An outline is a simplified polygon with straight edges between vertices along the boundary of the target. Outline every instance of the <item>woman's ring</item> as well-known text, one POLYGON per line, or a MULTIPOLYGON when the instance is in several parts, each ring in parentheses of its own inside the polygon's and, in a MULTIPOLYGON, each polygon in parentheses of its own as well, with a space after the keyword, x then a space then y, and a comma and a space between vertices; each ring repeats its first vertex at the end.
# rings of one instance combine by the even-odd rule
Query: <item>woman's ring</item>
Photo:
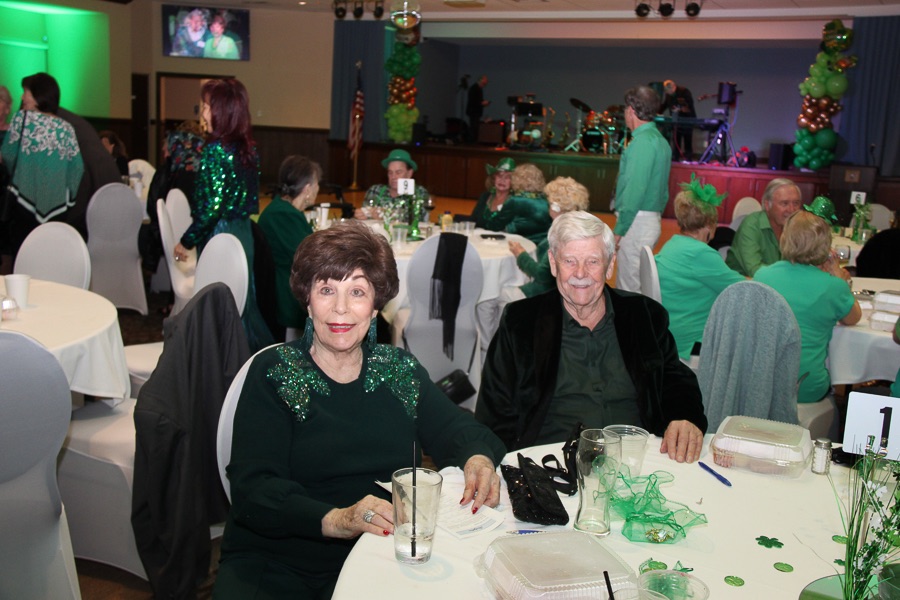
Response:
POLYGON ((370 525, 376 513, 370 509, 368 509, 364 512, 363 516, 363 520, 370 525))

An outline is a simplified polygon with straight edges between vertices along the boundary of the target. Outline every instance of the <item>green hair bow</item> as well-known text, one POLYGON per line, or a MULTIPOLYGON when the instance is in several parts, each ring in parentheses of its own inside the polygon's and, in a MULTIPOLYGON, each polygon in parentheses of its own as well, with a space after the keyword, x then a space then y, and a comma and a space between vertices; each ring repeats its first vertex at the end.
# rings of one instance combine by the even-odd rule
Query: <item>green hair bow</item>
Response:
POLYGON ((714 186, 710 184, 702 185, 696 178, 696 173, 692 173, 690 183, 679 183, 682 190, 691 192, 697 200, 715 207, 719 206, 728 193, 719 194, 714 186))

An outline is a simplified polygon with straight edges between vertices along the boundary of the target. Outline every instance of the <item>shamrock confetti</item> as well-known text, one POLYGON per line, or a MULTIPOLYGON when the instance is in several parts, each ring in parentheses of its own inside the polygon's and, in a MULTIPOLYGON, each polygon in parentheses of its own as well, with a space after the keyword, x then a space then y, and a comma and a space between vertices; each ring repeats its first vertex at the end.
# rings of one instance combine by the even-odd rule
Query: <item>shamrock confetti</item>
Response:
POLYGON ((740 587, 744 585, 744 580, 737 576, 727 576, 723 579, 727 584, 736 587, 740 587))
POLYGON ((756 538, 758 544, 767 548, 780 548, 784 546, 783 542, 780 541, 776 538, 770 538, 766 536, 760 536, 756 538))
POLYGON ((835 542, 841 544, 846 544, 848 540, 846 536, 840 535, 833 535, 831 539, 835 542))
POLYGON ((781 572, 788 573, 793 571, 795 569, 789 563, 778 562, 773 565, 775 569, 781 572))
POLYGON ((845 562, 844 559, 839 558, 834 560, 834 563, 840 566, 845 566, 845 562))
POLYGON ((695 569, 688 567, 684 567, 680 561, 677 561, 673 568, 673 570, 681 572, 685 572, 685 573, 693 571, 695 569))
POLYGON ((639 572, 642 573, 653 570, 667 570, 669 566, 665 563, 660 561, 656 561, 651 558, 644 562, 639 566, 639 572))

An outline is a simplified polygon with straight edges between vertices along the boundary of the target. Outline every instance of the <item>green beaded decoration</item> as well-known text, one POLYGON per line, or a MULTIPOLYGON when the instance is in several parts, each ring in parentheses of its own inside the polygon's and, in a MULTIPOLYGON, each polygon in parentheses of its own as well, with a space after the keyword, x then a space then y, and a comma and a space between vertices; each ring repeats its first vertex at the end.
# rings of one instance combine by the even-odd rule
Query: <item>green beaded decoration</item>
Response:
POLYGON ((420 392, 420 382, 416 375, 417 361, 410 354, 403 352, 393 346, 381 344, 376 346, 368 357, 364 388, 366 392, 373 392, 379 385, 386 384, 393 395, 402 402, 409 416, 415 417, 417 404, 420 392))
POLYGON ((648 541, 652 543, 664 543, 672 537, 674 537, 672 533, 667 530, 663 529, 656 528, 652 528, 646 531, 645 535, 648 541))
POLYGON ((319 372, 304 353, 289 345, 281 345, 276 350, 282 362, 270 368, 267 372, 267 378, 276 388, 279 396, 296 416, 298 421, 304 421, 308 415, 310 395, 310 389, 326 396, 330 395, 330 388, 319 372))
POLYGON ((784 546, 783 542, 780 541, 776 538, 770 538, 766 536, 760 536, 756 538, 758 544, 767 548, 780 548, 784 546))
POLYGON ((777 562, 773 565, 776 570, 781 572, 788 573, 792 572, 795 569, 790 564, 782 562, 777 562))
POLYGON ((725 583, 732 586, 736 587, 740 587, 744 585, 745 581, 740 577, 731 575, 724 578, 725 583))

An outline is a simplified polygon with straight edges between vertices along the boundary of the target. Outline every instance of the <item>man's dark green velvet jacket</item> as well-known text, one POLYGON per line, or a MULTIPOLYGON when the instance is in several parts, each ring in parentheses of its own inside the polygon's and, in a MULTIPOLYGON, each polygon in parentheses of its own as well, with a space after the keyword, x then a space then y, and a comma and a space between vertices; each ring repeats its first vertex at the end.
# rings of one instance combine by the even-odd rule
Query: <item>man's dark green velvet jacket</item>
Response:
MULTIPOLYGON (((490 427, 511 450, 539 444, 565 441, 540 438, 539 434, 555 390, 562 334, 563 305, 558 289, 507 305, 498 330, 491 342, 484 367, 476 410, 476 419, 490 427)), ((672 420, 689 420, 705 433, 708 426, 695 373, 679 360, 674 340, 668 329, 668 314, 660 304, 644 296, 609 288, 609 296, 614 312, 614 324, 622 356, 637 392, 641 426, 660 437, 672 420)))

